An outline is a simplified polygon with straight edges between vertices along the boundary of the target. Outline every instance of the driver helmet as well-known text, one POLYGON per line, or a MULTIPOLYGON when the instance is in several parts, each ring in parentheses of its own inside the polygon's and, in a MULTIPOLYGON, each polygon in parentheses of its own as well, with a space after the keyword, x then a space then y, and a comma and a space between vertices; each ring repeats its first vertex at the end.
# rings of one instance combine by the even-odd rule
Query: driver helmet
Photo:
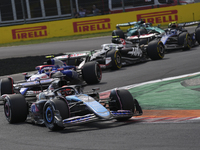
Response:
MULTIPOLYGON (((61 92, 61 95, 66 96, 72 95, 72 93, 71 89, 69 89, 65 88, 67 89, 63 89, 59 92, 61 92)), ((61 86, 64 87, 68 87, 66 86, 61 86)))
POLYGON ((140 20, 141 24, 145 24, 145 19, 141 18, 143 19, 140 20))
POLYGON ((178 26, 176 21, 169 23, 168 27, 173 28, 179 27, 178 26))

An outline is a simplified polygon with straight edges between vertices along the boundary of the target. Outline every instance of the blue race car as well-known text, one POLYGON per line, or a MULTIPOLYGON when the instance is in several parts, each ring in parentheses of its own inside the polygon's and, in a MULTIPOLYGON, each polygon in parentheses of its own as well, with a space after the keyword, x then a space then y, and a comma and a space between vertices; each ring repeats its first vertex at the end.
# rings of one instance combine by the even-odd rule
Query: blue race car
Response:
POLYGON ((25 80, 30 81, 36 80, 39 77, 36 77, 40 74, 46 74, 46 77, 49 78, 53 78, 62 76, 72 84, 77 84, 83 81, 84 81, 88 84, 96 84, 100 82, 102 78, 102 72, 100 66, 97 62, 83 62, 78 66, 70 65, 66 65, 66 63, 61 60, 55 58, 51 58, 47 60, 46 65, 37 66, 36 68, 37 72, 36 74, 25 74, 25 80))
POLYGON ((37 94, 41 92, 49 86, 54 80, 54 78, 65 78, 63 79, 67 81, 67 84, 85 84, 85 82, 88 84, 96 84, 100 82, 102 77, 102 74, 101 69, 98 63, 96 62, 88 62, 86 63, 82 62, 78 67, 65 65, 65 63, 60 60, 53 58, 55 59, 49 59, 47 65, 43 65, 39 66, 36 67, 37 71, 37 73, 30 74, 24 73, 25 77, 25 80, 16 82, 14 83, 13 79, 11 77, 2 79, 0 79, 0 95, 6 94, 19 93, 25 96, 26 97, 32 97, 34 100, 36 95, 37 94))
POLYGON ((200 22, 190 22, 177 24, 177 22, 171 22, 168 26, 167 30, 166 28, 164 34, 162 34, 160 39, 165 46, 166 51, 167 50, 180 48, 184 50, 188 50, 192 47, 196 45, 196 43, 197 41, 200 45, 200 22), (195 32, 187 32, 189 31, 185 29, 185 27, 194 26, 192 25, 197 25, 195 32))
POLYGON ((113 119, 122 120, 127 120, 134 116, 138 115, 142 115, 142 110, 137 100, 133 98, 129 91, 122 89, 115 89, 111 91, 109 98, 105 99, 100 99, 99 97, 98 88, 96 88, 86 94, 84 94, 82 89, 80 85, 66 85, 66 81, 58 79, 54 79, 47 89, 37 95, 37 100, 33 101, 30 101, 21 94, 6 94, 2 95, 3 100, 4 104, 4 111, 6 119, 10 123, 17 123, 22 122, 29 121, 36 124, 44 124, 51 130, 59 130, 69 126, 86 123, 99 120, 101 121, 113 119))

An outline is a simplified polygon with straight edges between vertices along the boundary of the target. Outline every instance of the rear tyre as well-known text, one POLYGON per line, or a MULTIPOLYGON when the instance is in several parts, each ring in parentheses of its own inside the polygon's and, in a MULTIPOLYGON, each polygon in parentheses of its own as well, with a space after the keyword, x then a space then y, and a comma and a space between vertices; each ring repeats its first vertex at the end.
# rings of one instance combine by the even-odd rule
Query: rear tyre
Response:
POLYGON ((112 33, 112 35, 114 38, 120 38, 125 39, 125 37, 124 32, 120 29, 116 29, 118 30, 114 30, 112 33), (116 36, 117 37, 115 37, 115 36, 116 36))
MULTIPOLYGON (((109 103, 109 107, 111 111, 124 110, 131 110, 133 113, 135 109, 134 100, 131 94, 128 90, 122 89, 118 90, 112 90, 110 96, 111 101, 109 103)), ((130 119, 132 117, 126 117, 122 118, 117 118, 117 120, 122 121, 130 119)))
POLYGON ((196 41, 200 44, 200 27, 198 27, 195 32, 195 37, 196 41))
POLYGON ((111 69, 116 70, 121 68, 122 67, 122 63, 121 56, 120 52, 115 50, 112 50, 107 53, 107 57, 111 57, 111 66, 112 64, 111 69))
POLYGON ((190 33, 184 32, 182 33, 178 36, 178 45, 183 46, 183 50, 190 50, 191 49, 192 41, 191 36, 188 34, 190 33))
POLYGON ((82 74, 83 78, 86 82, 88 84, 96 84, 100 82, 102 78, 102 72, 99 64, 97 63, 99 62, 92 61, 90 62, 85 63, 85 64, 82 69, 82 74))
POLYGON ((4 103, 4 113, 6 118, 9 123, 15 123, 24 122, 26 119, 27 118, 27 114, 28 110, 26 101, 23 95, 19 94, 13 94, 15 95, 10 95, 5 98, 4 103))
POLYGON ((13 94, 13 80, 10 78, 3 78, 5 79, 1 79, 0 84, 1 84, 0 87, 0 93, 1 95, 6 94, 13 94))
POLYGON ((149 43, 147 49, 147 53, 150 59, 154 60, 158 60, 163 58, 165 53, 165 51, 164 46, 162 42, 158 40, 154 40, 150 42, 149 43))
POLYGON ((57 130, 61 130, 65 128, 62 126, 57 126, 59 125, 55 122, 55 118, 54 111, 57 110, 58 110, 62 119, 63 120, 67 118, 69 118, 69 109, 68 105, 64 100, 57 98, 54 99, 49 101, 48 101, 45 103, 43 111, 44 117, 43 115, 45 125, 51 130, 53 131, 57 130))

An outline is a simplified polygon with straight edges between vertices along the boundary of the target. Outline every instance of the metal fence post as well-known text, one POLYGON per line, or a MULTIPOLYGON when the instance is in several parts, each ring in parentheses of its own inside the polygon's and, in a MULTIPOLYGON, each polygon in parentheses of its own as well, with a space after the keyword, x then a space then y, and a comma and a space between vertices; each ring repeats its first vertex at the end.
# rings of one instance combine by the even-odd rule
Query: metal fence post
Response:
POLYGON ((13 13, 13 18, 15 22, 17 19, 16 11, 15 2, 14 0, 11 0, 12 9, 13 13))
POLYGON ((22 12, 25 25, 26 23, 26 18, 24 5, 24 1, 22 0, 21 0, 22 12))
POLYGON ((70 1, 71 12, 72 18, 74 18, 73 5, 73 1, 71 0, 70 1))
POLYGON ((123 12, 125 12, 125 9, 124 0, 121 0, 122 4, 123 12))

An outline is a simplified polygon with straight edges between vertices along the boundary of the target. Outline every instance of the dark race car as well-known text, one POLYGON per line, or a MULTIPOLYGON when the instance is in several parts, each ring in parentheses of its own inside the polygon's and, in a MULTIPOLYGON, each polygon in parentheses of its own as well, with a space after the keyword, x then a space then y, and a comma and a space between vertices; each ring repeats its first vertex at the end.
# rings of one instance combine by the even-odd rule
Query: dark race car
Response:
POLYGON ((172 24, 171 22, 166 30, 165 28, 165 34, 162 35, 160 39, 165 46, 166 51, 167 50, 180 49, 180 48, 184 50, 188 50, 195 46, 197 42, 200 44, 200 22, 193 22, 183 23, 177 24, 177 22, 172 22, 172 24), (197 26, 194 32, 189 32, 189 31, 185 29, 185 27, 194 26, 192 25, 197 25, 197 26))
POLYGON ((0 79, 0 95, 7 94, 11 94, 17 91, 23 95, 27 97, 33 97, 34 100, 35 95, 41 92, 41 88, 43 90, 47 88, 55 79, 53 78, 62 78, 67 81, 68 84, 81 84, 85 85, 85 83, 90 84, 96 84, 100 82, 102 77, 102 74, 101 69, 98 63, 96 62, 89 62, 80 64, 79 67, 65 65, 65 63, 60 60, 54 58, 48 61, 49 65, 44 65, 38 66, 36 67, 37 71, 37 73, 29 73, 31 74, 24 73, 25 77, 25 80, 14 82, 12 78, 11 77, 7 78, 0 79))
POLYGON ((25 80, 28 81, 33 81, 40 77, 40 74, 46 74, 46 76, 42 76, 42 78, 53 78, 62 76, 72 84, 76 84, 84 81, 88 84, 96 84, 100 82, 102 77, 102 74, 101 69, 98 63, 96 62, 88 62, 77 65, 79 66, 71 65, 66 65, 66 63, 58 59, 54 58, 51 58, 47 60, 46 65, 37 66, 36 68, 37 72, 36 74, 25 74, 25 80))
POLYGON ((27 100, 27 98, 23 95, 18 93, 12 94, 7 94, 1 95, 4 103, 4 111, 6 119, 10 123, 16 123, 28 121, 37 124, 44 124, 51 130, 58 130, 63 129, 70 126, 86 123, 94 121, 101 121, 113 119, 122 120, 124 121, 129 119, 133 116, 142 115, 142 110, 137 100, 133 98, 129 91, 124 89, 115 89, 111 91, 109 98, 105 99, 100 99, 99 97, 98 88, 95 88, 85 94, 82 89, 80 85, 66 85, 65 81, 58 79, 54 79, 47 89, 37 95, 37 99, 34 101, 27 100))
POLYGON ((138 36, 148 34, 154 33, 155 34, 163 34, 166 32, 158 26, 152 26, 152 23, 146 23, 142 18, 140 21, 136 22, 131 22, 119 24, 116 25, 117 30, 115 30, 112 32, 112 36, 118 36, 120 38, 126 39, 128 37, 134 36, 138 36), (129 27, 126 32, 123 32, 121 29, 121 27, 127 27, 128 25, 129 27))
POLYGON ((66 53, 66 54, 59 56, 55 58, 66 62, 68 64, 79 64, 85 62, 98 62, 98 63, 102 69, 109 69, 107 68, 116 69, 120 69, 122 66, 134 64, 140 62, 145 62, 150 59, 153 60, 159 60, 163 58, 165 53, 164 46, 161 41, 157 40, 151 40, 152 37, 154 37, 154 34, 151 34, 147 35, 142 35, 139 37, 130 37, 133 38, 129 40, 125 40, 122 38, 114 37, 112 40, 113 43, 102 44, 100 49, 90 51, 66 53), (147 41, 151 41, 148 43, 147 45, 147 41))
MULTIPOLYGON (((162 29, 158 27, 154 27, 151 23, 146 23, 142 20, 140 21, 121 24, 116 25, 117 30, 112 31, 112 36, 115 37, 122 38, 128 40, 137 39, 137 37, 148 35, 153 33, 155 35, 150 39, 152 40, 156 39, 161 41, 163 44, 166 50, 180 49, 187 50, 196 45, 197 42, 200 43, 200 22, 189 22, 177 24, 177 22, 171 22, 168 27, 167 29, 162 29), (195 26, 193 25, 197 25, 197 26, 194 32, 190 32, 184 27, 195 26), (127 31, 125 34, 120 28, 121 27, 131 26, 134 25, 134 27, 130 27, 127 31)), ((146 44, 146 42, 148 43, 150 41, 145 41, 146 44)), ((136 40, 133 42, 137 42, 136 40)))

